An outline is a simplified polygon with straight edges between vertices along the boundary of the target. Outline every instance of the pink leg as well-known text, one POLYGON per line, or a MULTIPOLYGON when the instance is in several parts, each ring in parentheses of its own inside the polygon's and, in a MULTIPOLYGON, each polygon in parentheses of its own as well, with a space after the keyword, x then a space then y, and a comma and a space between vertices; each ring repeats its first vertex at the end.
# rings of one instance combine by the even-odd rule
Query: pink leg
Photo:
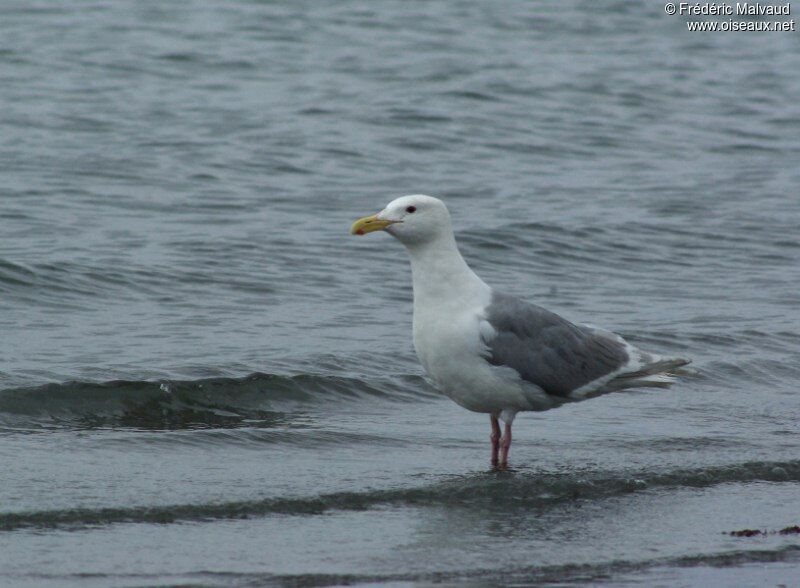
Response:
POLYGON ((506 469, 508 465, 508 455, 512 439, 511 422, 506 422, 503 436, 500 440, 500 458, 499 469, 506 469))
POLYGON ((492 447, 492 456, 491 463, 493 468, 497 468, 499 461, 498 456, 500 445, 500 427, 497 416, 491 414, 491 420, 492 432, 490 436, 492 447))

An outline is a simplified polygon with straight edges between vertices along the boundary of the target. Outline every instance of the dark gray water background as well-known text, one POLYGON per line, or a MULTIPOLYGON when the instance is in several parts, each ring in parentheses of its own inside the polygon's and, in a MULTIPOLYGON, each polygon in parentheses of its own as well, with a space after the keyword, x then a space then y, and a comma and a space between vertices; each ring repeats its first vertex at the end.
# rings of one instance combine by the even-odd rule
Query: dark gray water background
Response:
POLYGON ((724 533, 745 527, 772 530, 800 523, 799 382, 800 372, 800 38, 797 33, 693 33, 654 2, 12 2, 2 3, 0 29, 0 584, 19 586, 218 585, 471 582, 750 585, 798 578, 800 538, 777 534, 745 540, 724 533), (451 209, 464 256, 488 283, 576 319, 615 330, 649 350, 692 357, 697 372, 670 390, 619 394, 517 419, 510 474, 488 472, 488 421, 441 398, 425 382, 411 346, 411 288, 405 252, 386 235, 349 238, 349 223, 407 192, 443 197, 451 209))

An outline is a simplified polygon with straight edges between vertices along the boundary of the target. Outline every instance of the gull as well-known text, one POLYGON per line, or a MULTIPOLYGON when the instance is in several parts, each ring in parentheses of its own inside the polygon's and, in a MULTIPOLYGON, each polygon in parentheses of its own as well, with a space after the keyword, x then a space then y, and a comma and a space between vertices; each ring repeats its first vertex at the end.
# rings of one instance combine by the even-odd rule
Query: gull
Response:
POLYGON ((460 253, 454 237, 449 211, 441 200, 426 195, 410 195, 395 199, 377 214, 359 219, 351 227, 350 234, 363 235, 378 231, 388 232, 406 247, 410 256, 413 286, 413 345, 420 362, 435 386, 459 405, 471 411, 490 414, 492 468, 506 469, 512 438, 512 424, 517 413, 523 411, 545 411, 568 403, 594 398, 607 393, 637 387, 667 387, 674 382, 674 370, 689 363, 688 359, 663 357, 640 350, 615 333, 587 325, 573 323, 541 307, 492 289, 471 270, 460 253), (504 424, 502 435, 499 420, 504 424))

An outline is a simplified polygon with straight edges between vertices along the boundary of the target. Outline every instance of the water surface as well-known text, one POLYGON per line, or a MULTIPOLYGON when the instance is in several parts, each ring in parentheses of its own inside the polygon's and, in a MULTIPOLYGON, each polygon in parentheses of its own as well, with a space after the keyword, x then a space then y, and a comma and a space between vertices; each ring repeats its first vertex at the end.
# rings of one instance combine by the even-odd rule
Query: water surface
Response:
POLYGON ((799 523, 800 227, 800 39, 795 33, 692 33, 655 3, 554 3, 292 2, 7 3, 0 23, 0 333, 0 583, 17 586, 509 583, 790 584, 800 566, 800 539, 790 534, 738 539, 726 533, 743 527, 775 531, 799 523), (405 193, 430 193, 448 202, 464 256, 488 283, 573 318, 614 329, 645 349, 693 358, 696 372, 670 390, 634 391, 517 418, 511 473, 489 472, 488 419, 455 406, 426 384, 411 345, 411 288, 406 253, 386 235, 348 238, 349 223, 405 193))

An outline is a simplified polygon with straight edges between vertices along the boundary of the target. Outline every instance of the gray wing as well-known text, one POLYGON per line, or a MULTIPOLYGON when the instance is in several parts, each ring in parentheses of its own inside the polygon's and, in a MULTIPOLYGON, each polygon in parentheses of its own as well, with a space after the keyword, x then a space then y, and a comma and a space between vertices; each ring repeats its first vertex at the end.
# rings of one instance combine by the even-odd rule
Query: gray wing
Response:
POLYGON ((574 390, 594 380, 617 370, 628 362, 629 357, 625 347, 621 342, 588 327, 576 325, 545 309, 508 295, 493 293, 491 303, 486 309, 488 321, 497 333, 495 337, 486 341, 490 355, 487 359, 491 364, 514 368, 523 379, 537 385, 550 395, 566 397, 574 390))

